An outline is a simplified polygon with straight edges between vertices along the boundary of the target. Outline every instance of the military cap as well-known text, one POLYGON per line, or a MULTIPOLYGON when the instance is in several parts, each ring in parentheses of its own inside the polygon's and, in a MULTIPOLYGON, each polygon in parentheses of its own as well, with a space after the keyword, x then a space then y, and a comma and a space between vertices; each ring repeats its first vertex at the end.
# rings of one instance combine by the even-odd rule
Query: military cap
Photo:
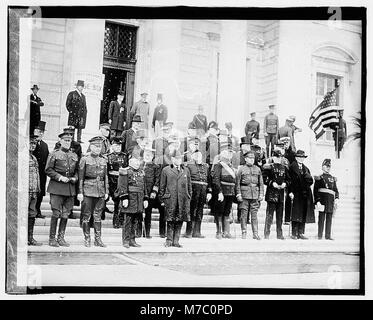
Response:
POLYGON ((112 126, 108 123, 103 123, 101 124, 100 125, 100 129, 103 128, 104 128, 110 131, 111 127, 112 126))
POLYGON ((195 144, 199 144, 201 140, 200 139, 198 136, 188 136, 188 143, 192 143, 194 142, 195 144))
POLYGON ((324 159, 323 163, 322 161, 322 166, 325 166, 323 165, 327 166, 331 166, 331 159, 324 159))
POLYGON ((301 157, 305 158, 308 157, 303 150, 297 150, 295 154, 295 157, 301 157))
POLYGON ((73 126, 69 126, 62 129, 64 130, 62 131, 70 133, 74 133, 75 129, 75 127, 73 126))
POLYGON ((92 138, 89 141, 89 143, 94 144, 100 144, 102 143, 104 138, 101 136, 96 136, 92 138))
POLYGON ((39 88, 35 83, 32 88, 29 89, 33 90, 39 90, 39 88))
POLYGON ((188 124, 188 129, 196 129, 196 126, 194 122, 193 121, 188 124))
POLYGON ((145 145, 144 151, 152 152, 155 153, 156 151, 156 149, 153 149, 151 146, 147 145, 146 147, 145 145))
POLYGON ((284 147, 284 142, 280 140, 276 142, 275 146, 280 147, 280 148, 284 147))
POLYGON ((72 137, 72 135, 68 132, 65 131, 61 133, 57 136, 62 139, 62 138, 67 137, 73 138, 72 137))
POLYGON ((245 158, 249 157, 251 158, 255 158, 255 152, 251 150, 246 151, 243 155, 244 157, 245 158))
POLYGON ((120 144, 121 145, 123 141, 121 137, 114 137, 112 140, 112 145, 116 144, 120 144))
POLYGON ((256 115, 256 112, 254 111, 252 112, 250 112, 250 114, 251 116, 256 115))
POLYGON ((37 129, 38 129, 42 131, 45 131, 46 122, 44 121, 39 121, 38 125, 34 128, 37 129))
POLYGON ((273 109, 275 108, 275 105, 272 104, 268 106, 268 108, 273 109))
POLYGON ((227 130, 231 130, 233 127, 232 122, 227 122, 225 123, 225 127, 227 130))
POLYGON ((140 115, 134 115, 133 120, 132 118, 132 122, 142 122, 141 117, 140 115))
POLYGON ((288 116, 288 118, 286 120, 293 122, 296 120, 296 117, 292 115, 288 116))
POLYGON ((213 128, 217 130, 220 129, 218 127, 218 123, 215 121, 211 121, 208 125, 208 129, 213 128))
POLYGON ((278 140, 283 143, 290 142, 290 137, 283 137, 278 140))
POLYGON ((179 141, 177 135, 173 134, 169 136, 167 140, 169 144, 170 143, 177 142, 179 141))
POLYGON ((76 84, 76 86, 80 86, 84 87, 84 81, 82 80, 78 80, 76 84))

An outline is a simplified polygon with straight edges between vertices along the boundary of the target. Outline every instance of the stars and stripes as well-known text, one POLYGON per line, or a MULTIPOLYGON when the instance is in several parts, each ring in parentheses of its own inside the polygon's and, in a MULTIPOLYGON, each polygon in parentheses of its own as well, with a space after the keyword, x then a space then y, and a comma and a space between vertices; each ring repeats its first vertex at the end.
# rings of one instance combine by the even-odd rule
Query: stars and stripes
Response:
POLYGON ((309 127, 314 131, 316 136, 316 140, 320 138, 325 132, 324 128, 331 128, 335 125, 339 123, 339 114, 338 112, 339 108, 336 103, 336 98, 338 87, 326 94, 323 100, 315 109, 312 113, 309 120, 309 127))

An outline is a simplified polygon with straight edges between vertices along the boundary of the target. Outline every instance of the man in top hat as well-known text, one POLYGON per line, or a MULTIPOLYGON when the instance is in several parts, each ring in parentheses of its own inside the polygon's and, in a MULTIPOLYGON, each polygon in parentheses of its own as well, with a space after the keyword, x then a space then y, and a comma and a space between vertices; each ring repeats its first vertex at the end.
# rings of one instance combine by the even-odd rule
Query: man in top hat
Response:
POLYGON ((121 136, 122 133, 125 129, 127 118, 127 109, 124 100, 124 92, 123 90, 119 90, 116 101, 111 101, 109 106, 108 117, 108 122, 109 122, 112 134, 111 133, 112 137, 121 136))
POLYGON ((77 142, 82 143, 81 138, 82 133, 82 129, 84 129, 86 125, 87 112, 86 99, 83 93, 84 81, 78 79, 76 86, 76 90, 69 92, 66 101, 66 107, 69 113, 68 122, 68 126, 72 126, 77 129, 77 142))
POLYGON ((258 232, 258 226, 257 213, 259 209, 261 200, 262 202, 264 191, 264 187, 262 175, 260 168, 255 165, 255 154, 252 150, 245 152, 244 156, 246 164, 238 168, 235 186, 235 191, 237 200, 239 204, 238 208, 241 213, 241 218, 240 218, 242 234, 242 238, 246 239, 247 232, 246 229, 248 216, 251 216, 251 220, 253 239, 260 240, 258 232))
POLYGON ((266 153, 267 159, 271 155, 269 151, 271 145, 271 152, 273 151, 275 143, 277 142, 277 137, 279 126, 279 121, 278 116, 274 113, 275 107, 275 105, 269 105, 269 113, 265 116, 264 121, 264 134, 266 146, 266 153))
POLYGON ((167 239, 165 244, 166 248, 172 246, 177 247, 183 247, 179 244, 179 240, 183 222, 186 221, 186 222, 190 221, 190 202, 192 194, 192 187, 190 173, 188 169, 182 164, 182 154, 177 150, 173 150, 170 155, 172 164, 162 169, 159 192, 160 201, 165 207, 165 218, 167 222, 167 239))
POLYGON ((252 137, 257 137, 255 138, 259 139, 260 128, 260 124, 257 120, 256 122, 256 112, 250 112, 251 120, 246 123, 245 130, 245 134, 249 142, 251 142, 252 137))
POLYGON ((209 164, 211 170, 211 168, 215 159, 220 152, 220 143, 219 136, 220 130, 218 126, 218 123, 214 121, 211 121, 208 126, 208 134, 206 144, 206 163, 209 164))
POLYGON ((207 118, 203 113, 204 113, 204 109, 202 105, 199 105, 198 108, 198 113, 194 116, 192 121, 195 125, 196 131, 197 131, 197 135, 202 136, 206 133, 208 129, 208 125, 207 118))
POLYGON ((305 223, 315 223, 314 209, 313 196, 311 186, 313 183, 313 179, 308 168, 303 163, 306 157, 304 150, 297 150, 295 155, 296 159, 289 167, 290 182, 289 189, 289 196, 292 201, 291 217, 292 229, 292 239, 308 239, 304 236, 305 230, 305 223))
POLYGON ((157 105, 154 111, 152 123, 152 127, 155 131, 155 135, 157 138, 160 134, 162 127, 167 120, 168 116, 168 111, 167 107, 163 104, 163 97, 161 93, 157 93, 157 105))
POLYGON ((155 157, 154 162, 162 166, 162 168, 167 165, 164 161, 164 158, 166 150, 169 144, 168 140, 171 133, 172 132, 173 122, 165 122, 162 127, 161 130, 161 134, 153 140, 152 144, 152 148, 156 150, 155 153, 155 157))
POLYGON ((107 155, 108 165, 108 170, 109 194, 112 199, 114 203, 113 220, 113 228, 120 228, 123 224, 123 216, 119 216, 119 205, 120 199, 116 196, 115 192, 117 188, 118 183, 119 171, 120 168, 126 168, 128 165, 128 157, 127 153, 121 151, 122 141, 120 137, 114 137, 112 141, 111 152, 107 155))
POLYGON ((273 155, 273 163, 266 164, 263 168, 263 178, 264 182, 267 186, 265 198, 267 202, 266 218, 265 223, 264 238, 269 240, 270 231, 273 220, 273 215, 276 211, 276 225, 277 239, 285 240, 282 231, 282 226, 284 202, 284 195, 285 189, 289 186, 290 182, 290 178, 287 167, 281 163, 282 154, 280 150, 274 150, 273 155))
POLYGON ((201 233, 201 226, 203 215, 203 209, 205 203, 210 201, 212 197, 212 189, 211 189, 209 176, 210 174, 209 166, 203 162, 202 154, 199 150, 197 144, 190 151, 190 160, 186 163, 186 167, 189 169, 191 178, 192 188, 192 195, 190 209, 191 221, 187 223, 185 237, 190 238, 190 237, 205 238, 201 233))
POLYGON ((37 136, 33 134, 30 135, 29 148, 29 189, 28 196, 29 194, 28 209, 28 245, 33 246, 38 246, 43 245, 36 241, 33 237, 34 226, 37 213, 36 207, 35 207, 40 190, 40 183, 38 163, 36 157, 32 154, 36 148, 37 140, 37 136))
POLYGON ((336 182, 338 180, 330 174, 331 164, 331 159, 325 159, 322 163, 322 169, 323 173, 319 176, 315 176, 314 193, 314 201, 316 208, 319 212, 318 223, 318 239, 322 239, 324 228, 325 223, 325 239, 329 240, 333 240, 331 233, 332 219, 334 211, 338 206, 339 194, 336 182))
POLYGON ((36 204, 37 215, 36 218, 40 218, 44 219, 46 217, 41 214, 41 209, 40 209, 42 201, 46 191, 46 181, 47 177, 45 171, 45 169, 49 153, 48 145, 42 140, 44 134, 46 122, 40 121, 38 125, 35 127, 34 132, 35 135, 38 136, 37 140, 37 144, 33 154, 36 158, 38 162, 39 169, 40 185, 41 190, 38 196, 36 204))
POLYGON ((235 194, 235 190, 236 174, 231 162, 233 155, 232 147, 227 143, 223 143, 220 147, 221 152, 218 163, 214 165, 211 173, 212 185, 212 206, 211 210, 215 217, 216 226, 217 230, 216 235, 217 239, 228 238, 232 238, 229 229, 230 225, 229 218, 235 194))
POLYGON ((141 99, 134 104, 131 109, 130 114, 131 112, 131 116, 132 120, 135 115, 141 116, 140 117, 140 121, 142 121, 144 125, 144 129, 148 129, 148 120, 149 116, 150 104, 146 101, 148 93, 144 92, 142 93, 141 94, 141 99))
POLYGON ((139 115, 135 115, 132 120, 131 127, 130 129, 123 131, 121 138, 122 138, 122 151, 127 153, 128 155, 132 154, 133 149, 136 145, 136 135, 137 131, 141 129, 143 124, 139 115))
POLYGON ((64 132, 59 135, 61 147, 57 150, 55 150, 49 155, 45 170, 46 173, 50 178, 49 184, 47 190, 50 194, 50 202, 52 211, 52 215, 50 224, 49 245, 54 247, 63 246, 70 246, 64 239, 64 236, 68 218, 73 208, 74 202, 74 197, 76 194, 76 185, 78 182, 78 164, 79 160, 77 154, 71 151, 70 148, 72 137, 69 133, 64 132), (55 239, 58 220, 60 217, 60 221, 57 240, 55 239))
POLYGON ((45 105, 37 94, 39 90, 39 88, 35 83, 31 89, 32 93, 30 95, 30 134, 34 135, 34 130, 36 126, 38 126, 39 123, 41 119, 41 116, 40 107, 45 105))
POLYGON ((96 136, 89 140, 91 152, 81 158, 79 166, 79 189, 78 200, 83 201, 81 214, 82 220, 82 226, 84 237, 84 244, 87 248, 91 246, 90 229, 90 220, 93 215, 93 224, 95 237, 94 246, 105 247, 105 246, 101 239, 101 215, 105 207, 105 201, 109 195, 109 189, 107 169, 107 159, 101 156, 103 137, 101 136, 96 136))

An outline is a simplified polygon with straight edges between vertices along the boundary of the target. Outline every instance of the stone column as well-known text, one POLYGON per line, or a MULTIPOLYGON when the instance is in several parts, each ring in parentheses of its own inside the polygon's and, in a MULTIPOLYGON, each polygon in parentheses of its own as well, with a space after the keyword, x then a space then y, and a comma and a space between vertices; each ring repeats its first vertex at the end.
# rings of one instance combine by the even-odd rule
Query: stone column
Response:
POLYGON ((243 136, 244 132, 245 118, 244 120, 245 110, 246 68, 247 44, 247 25, 246 21, 222 21, 222 29, 220 45, 219 85, 218 94, 218 110, 217 117, 220 128, 224 129, 224 123, 228 121, 232 122, 233 126, 234 134, 238 136, 243 136))

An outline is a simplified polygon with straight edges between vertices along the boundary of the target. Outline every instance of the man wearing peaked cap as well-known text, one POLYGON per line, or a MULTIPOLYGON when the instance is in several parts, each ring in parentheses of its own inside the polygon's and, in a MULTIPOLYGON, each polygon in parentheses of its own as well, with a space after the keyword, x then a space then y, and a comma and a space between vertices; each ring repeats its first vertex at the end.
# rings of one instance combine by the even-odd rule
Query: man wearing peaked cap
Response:
POLYGON ((125 104, 124 97, 125 94, 123 90, 119 90, 118 94, 117 95, 117 100, 113 101, 110 102, 108 114, 108 121, 110 125, 110 128, 112 132, 112 136, 120 136, 125 129, 127 121, 127 109, 125 104))
POLYGON ((71 146, 72 136, 69 132, 65 131, 58 135, 60 139, 60 147, 54 151, 49 155, 45 170, 46 173, 50 178, 49 184, 47 190, 50 194, 50 202, 52 211, 52 215, 50 223, 49 241, 49 245, 54 247, 63 246, 70 246, 64 239, 68 218, 72 211, 76 194, 76 185, 78 182, 78 165, 79 159, 76 153, 71 151, 71 146), (58 219, 60 219, 58 234, 56 241, 56 234, 58 219))
POLYGON ((319 176, 315 176, 314 191, 314 201, 316 208, 319 212, 318 221, 318 239, 322 239, 325 223, 325 239, 330 240, 334 240, 331 236, 331 230, 333 213, 337 209, 338 205, 339 198, 339 194, 337 186, 337 179, 330 174, 331 164, 331 159, 325 159, 322 163, 322 169, 323 173, 319 176))
MULTIPOLYGON (((72 126, 68 126, 64 128, 63 127, 63 132, 70 134, 72 137, 71 143, 70 146, 70 150, 75 153, 76 153, 79 159, 79 161, 82 155, 82 149, 80 143, 74 140, 74 134, 75 128, 72 126)), ((61 144, 59 140, 55 145, 54 150, 58 150, 61 146, 61 144)), ((78 206, 79 204, 78 202, 77 204, 73 204, 78 206)))
POLYGON ((157 98, 157 105, 154 111, 153 115, 152 124, 152 128, 153 128, 155 132, 155 136, 158 137, 161 133, 161 129, 164 124, 167 120, 168 116, 168 111, 167 107, 163 104, 163 95, 160 93, 158 93, 157 98))
POLYGON ((255 136, 258 140, 259 139, 260 127, 260 123, 255 119, 256 117, 256 112, 250 112, 251 120, 246 123, 245 130, 245 134, 250 143, 252 138, 253 137, 255 136))
POLYGON ((271 154, 274 148, 274 146, 277 140, 278 131, 279 127, 279 121, 278 116, 274 113, 275 107, 274 105, 269 105, 269 113, 265 116, 264 121, 264 133, 266 148, 266 157, 269 158, 271 154), (270 152, 270 145, 271 147, 271 153, 270 152))

